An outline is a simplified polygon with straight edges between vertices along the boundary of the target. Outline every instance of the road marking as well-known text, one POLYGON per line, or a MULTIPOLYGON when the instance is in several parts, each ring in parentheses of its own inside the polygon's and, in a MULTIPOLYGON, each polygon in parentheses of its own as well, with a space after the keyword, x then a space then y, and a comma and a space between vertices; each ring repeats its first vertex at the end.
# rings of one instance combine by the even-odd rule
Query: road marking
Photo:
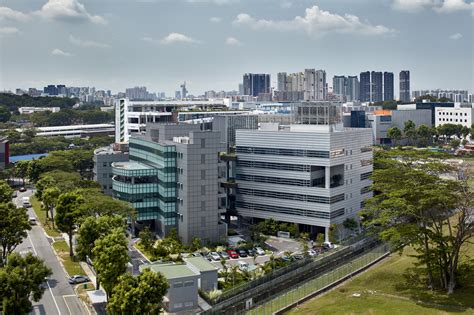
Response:
MULTIPOLYGON (((58 312, 59 315, 61 315, 61 313, 59 309, 58 305, 51 288, 49 284, 49 280, 46 280, 46 282, 54 303, 58 312)), ((35 256, 38 256, 34 245, 32 241, 31 234, 27 231, 28 238, 32 246, 33 250, 35 254, 35 256)))
POLYGON ((68 296, 62 296, 68 310, 70 315, 72 314, 72 313, 66 300, 66 297, 68 296))

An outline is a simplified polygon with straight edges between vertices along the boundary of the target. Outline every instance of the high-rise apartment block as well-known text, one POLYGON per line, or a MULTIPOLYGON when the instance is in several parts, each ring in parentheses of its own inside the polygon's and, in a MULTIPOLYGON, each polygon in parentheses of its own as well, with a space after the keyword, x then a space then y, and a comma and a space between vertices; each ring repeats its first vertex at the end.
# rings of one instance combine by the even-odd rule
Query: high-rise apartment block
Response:
POLYGON ((384 102, 385 101, 389 101, 394 100, 394 76, 393 72, 384 72, 383 77, 384 102))
POLYGON ((348 76, 347 80, 346 95, 346 101, 356 101, 360 100, 360 95, 359 97, 360 89, 360 85, 359 80, 357 76, 348 76))
POLYGON ((348 80, 347 82, 347 77, 343 76, 334 76, 333 79, 333 93, 338 96, 341 100, 344 100, 347 94, 347 86, 348 80))
POLYGON ((371 102, 378 102, 383 101, 383 85, 382 72, 371 71, 371 102))
POLYGON ((406 70, 402 70, 399 75, 399 79, 400 101, 404 102, 406 103, 411 101, 410 96, 410 71, 406 70))
POLYGON ((365 71, 367 72, 361 72, 360 75, 360 101, 363 102, 370 102, 371 100, 371 81, 370 77, 371 75, 369 71, 365 71))
POLYGON ((258 94, 263 94, 270 93, 270 74, 258 74, 248 73, 243 75, 243 83, 244 95, 260 96, 258 94))

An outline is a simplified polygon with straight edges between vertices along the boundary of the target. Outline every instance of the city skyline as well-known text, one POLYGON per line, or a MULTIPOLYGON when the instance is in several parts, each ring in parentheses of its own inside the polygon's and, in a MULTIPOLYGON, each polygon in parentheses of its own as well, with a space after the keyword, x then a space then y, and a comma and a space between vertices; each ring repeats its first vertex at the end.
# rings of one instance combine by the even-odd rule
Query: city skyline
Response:
MULTIPOLYGON (((267 73, 271 75, 271 87, 277 87, 277 72, 296 72, 306 68, 325 69, 329 83, 334 75, 358 75, 364 71, 388 71, 396 74, 405 69, 411 72, 411 89, 473 89, 472 66, 472 15, 474 4, 468 1, 454 0, 431 2, 414 2, 398 0, 372 1, 364 0, 347 8, 348 0, 330 1, 316 1, 296 0, 291 1, 205 0, 172 1, 162 0, 111 1, 71 0, 4 0, 0 8, 0 28, 1 60, 0 90, 45 86, 52 83, 70 86, 103 86, 114 91, 123 91, 130 86, 147 86, 150 91, 165 91, 167 95, 173 95, 186 80, 190 94, 198 95, 207 90, 237 90, 244 73, 267 73), (140 17, 140 26, 135 22, 140 17)), ((396 79, 394 95, 399 93, 396 79)))

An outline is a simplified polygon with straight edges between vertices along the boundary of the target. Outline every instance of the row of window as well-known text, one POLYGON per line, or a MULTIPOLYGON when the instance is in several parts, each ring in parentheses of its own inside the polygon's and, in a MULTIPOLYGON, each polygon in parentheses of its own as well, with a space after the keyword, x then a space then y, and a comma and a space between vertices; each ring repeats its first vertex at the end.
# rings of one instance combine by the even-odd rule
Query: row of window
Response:
POLYGON ((164 152, 160 150, 150 147, 139 144, 138 143, 130 142, 129 145, 130 150, 140 150, 151 153, 158 156, 163 157, 166 159, 169 158, 176 158, 176 152, 164 152))
POLYGON ((332 204, 338 202, 343 201, 345 197, 343 193, 335 196, 329 197, 316 196, 300 194, 285 193, 281 192, 267 191, 251 189, 241 188, 237 188, 238 193, 242 195, 265 197, 271 198, 292 200, 308 202, 327 204, 332 204))
MULTIPOLYGON (((453 113, 453 112, 439 112, 439 115, 448 115, 453 116, 453 113)), ((459 117, 460 116, 463 116, 463 113, 459 113, 459 117)), ((464 116, 469 116, 468 115, 467 113, 464 113, 464 116)), ((458 115, 457 111, 456 113, 454 113, 456 117, 457 115, 458 117, 458 115)))
POLYGON ((372 175, 372 171, 368 172, 360 174, 360 180, 364 180, 369 179, 372 175))
MULTIPOLYGON (((236 201, 236 207, 241 208, 255 210, 269 212, 284 214, 317 218, 322 219, 330 219, 332 215, 328 212, 316 211, 310 210, 289 208, 258 204, 245 202, 241 201, 236 201)), ((336 209, 334 217, 344 215, 344 208, 341 209, 337 210, 336 209)))
POLYGON ((371 186, 366 186, 362 188, 361 187, 360 193, 363 194, 367 193, 371 191, 371 186))
POLYGON ((255 147, 237 146, 236 151, 238 152, 236 153, 249 154, 274 155, 285 156, 310 157, 319 158, 329 158, 331 154, 327 151, 320 151, 297 149, 270 148, 255 147))
MULTIPOLYGON (((453 122, 453 119, 451 118, 452 119, 446 118, 447 119, 443 118, 439 118, 438 121, 440 121, 453 122)), ((462 123, 463 121, 463 119, 454 119, 454 122, 459 122, 462 123)), ((464 119, 464 122, 467 123, 468 121, 468 119, 464 119)))
POLYGON ((242 160, 238 160, 237 162, 237 166, 240 167, 258 168, 271 169, 279 170, 298 171, 307 172, 311 171, 311 166, 309 165, 286 164, 280 163, 264 162, 252 161, 242 160))
MULTIPOLYGON (((255 182, 275 184, 286 185, 298 186, 307 187, 312 187, 312 182, 309 180, 293 179, 287 178, 283 178, 271 177, 251 175, 241 174, 236 174, 236 179, 238 180, 251 181, 255 182)), ((316 182, 315 185, 317 184, 316 182)))

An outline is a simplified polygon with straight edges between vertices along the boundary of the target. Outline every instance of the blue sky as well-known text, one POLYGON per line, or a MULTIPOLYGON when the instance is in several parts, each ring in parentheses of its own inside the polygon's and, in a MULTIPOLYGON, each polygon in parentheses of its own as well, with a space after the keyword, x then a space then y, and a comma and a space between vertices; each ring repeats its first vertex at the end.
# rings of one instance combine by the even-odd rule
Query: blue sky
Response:
POLYGON ((202 0, 0 0, 0 90, 43 86, 50 83, 74 86, 94 86, 115 91, 142 84, 152 91, 165 91, 170 96, 185 79, 192 94, 199 94, 206 90, 236 90, 244 72, 270 73, 275 87, 277 71, 296 72, 308 68, 325 69, 331 86, 333 75, 355 75, 366 70, 392 71, 396 73, 403 69, 411 69, 412 89, 451 88, 474 90, 474 37, 474 2, 466 0, 202 0))

